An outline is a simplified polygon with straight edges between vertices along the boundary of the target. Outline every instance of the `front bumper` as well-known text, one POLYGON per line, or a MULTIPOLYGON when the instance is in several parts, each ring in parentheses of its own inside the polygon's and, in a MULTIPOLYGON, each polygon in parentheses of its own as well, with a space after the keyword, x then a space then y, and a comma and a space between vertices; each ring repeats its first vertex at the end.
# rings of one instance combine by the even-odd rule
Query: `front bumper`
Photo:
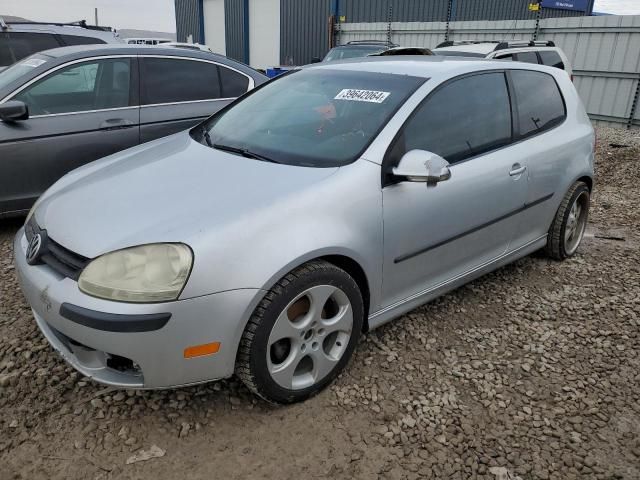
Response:
POLYGON ((80 291, 75 281, 58 274, 46 265, 28 265, 25 254, 28 245, 22 228, 14 239, 14 253, 16 269, 23 292, 32 309, 37 324, 51 345, 75 368, 83 374, 105 384, 127 388, 168 388, 204 382, 227 377, 233 374, 237 348, 246 322, 262 296, 263 291, 256 289, 239 289, 188 299, 156 304, 138 304, 115 302, 91 297, 80 291), (103 312, 111 319, 123 315, 139 315, 154 316, 170 314, 170 319, 160 328, 149 331, 109 331, 66 318, 60 313, 62 304, 68 304, 95 312, 103 312), (192 358, 184 358, 185 347, 220 341, 220 349, 216 354, 192 358))

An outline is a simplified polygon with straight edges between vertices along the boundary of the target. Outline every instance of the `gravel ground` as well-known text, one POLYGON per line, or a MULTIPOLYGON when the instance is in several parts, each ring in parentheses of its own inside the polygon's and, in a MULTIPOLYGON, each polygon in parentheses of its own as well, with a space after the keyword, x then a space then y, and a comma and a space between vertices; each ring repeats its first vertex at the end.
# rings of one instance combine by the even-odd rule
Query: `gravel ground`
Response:
POLYGON ((84 379, 59 358, 40 335, 18 288, 12 264, 11 240, 20 222, 0 223, 0 479, 147 478, 329 478, 563 479, 583 478, 640 479, 640 252, 640 132, 598 129, 597 187, 594 194, 590 229, 576 257, 560 264, 536 254, 486 276, 365 336, 344 375, 330 388, 304 404, 276 408, 256 399, 235 379, 176 391, 149 392, 115 391, 84 379))

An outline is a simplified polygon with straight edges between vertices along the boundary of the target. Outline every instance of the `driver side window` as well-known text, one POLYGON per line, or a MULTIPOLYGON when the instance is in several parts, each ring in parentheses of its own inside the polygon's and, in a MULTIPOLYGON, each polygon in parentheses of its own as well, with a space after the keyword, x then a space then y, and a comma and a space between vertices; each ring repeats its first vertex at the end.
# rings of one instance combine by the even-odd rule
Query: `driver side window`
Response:
POLYGON ((454 80, 442 86, 426 98, 417 108, 404 126, 390 152, 390 165, 395 165, 406 152, 415 149, 425 150, 438 154, 450 163, 458 162, 510 143, 512 134, 511 110, 505 75, 500 72, 473 75, 454 80))
POLYGON ((39 115, 56 114, 116 108, 130 106, 130 81, 131 61, 127 58, 120 59, 108 59, 72 65, 59 70, 30 86, 14 97, 28 105, 31 116, 39 115))

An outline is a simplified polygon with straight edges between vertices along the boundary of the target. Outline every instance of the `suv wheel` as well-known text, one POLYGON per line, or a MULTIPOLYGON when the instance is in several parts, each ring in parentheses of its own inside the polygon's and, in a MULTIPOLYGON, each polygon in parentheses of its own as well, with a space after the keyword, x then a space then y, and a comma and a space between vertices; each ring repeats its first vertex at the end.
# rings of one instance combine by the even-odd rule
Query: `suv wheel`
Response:
POLYGON ((252 391, 268 401, 276 403, 291 403, 303 400, 317 393, 332 381, 344 368, 356 347, 362 328, 364 313, 362 295, 355 281, 343 270, 325 261, 312 261, 294 270, 279 281, 265 296, 254 312, 246 327, 241 339, 235 367, 236 374, 252 391))
POLYGON ((590 199, 590 192, 588 186, 583 182, 576 182, 569 190, 566 194, 556 214, 552 224, 549 230, 546 251, 547 255, 556 260, 563 260, 574 255, 583 237, 587 224, 590 199))

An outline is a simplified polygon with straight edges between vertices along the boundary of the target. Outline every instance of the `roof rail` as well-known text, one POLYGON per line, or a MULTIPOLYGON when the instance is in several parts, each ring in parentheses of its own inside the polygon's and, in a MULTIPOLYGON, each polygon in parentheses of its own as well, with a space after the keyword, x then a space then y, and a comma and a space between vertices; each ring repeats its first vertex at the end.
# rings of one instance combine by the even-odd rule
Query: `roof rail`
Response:
POLYGON ((369 44, 373 44, 386 45, 384 46, 391 45, 395 45, 394 43, 384 40, 353 40, 355 41, 351 41, 347 42, 347 45, 369 44))
POLYGON ((481 44, 484 43, 500 43, 500 40, 462 40, 458 41, 445 41, 438 44, 436 48, 440 48, 461 45, 481 44))
POLYGON ((555 43, 552 41, 532 41, 520 40, 518 41, 506 41, 498 43, 494 50, 500 50, 517 47, 533 47, 537 46, 542 47, 555 47, 555 43))
POLYGON ((42 25, 65 26, 71 26, 83 28, 93 30, 111 32, 116 31, 111 27, 99 26, 95 26, 87 24, 86 20, 80 20, 72 22, 65 23, 51 22, 44 22, 22 21, 12 21, 6 22, 2 21, 0 25, 4 30, 10 25, 42 25))

